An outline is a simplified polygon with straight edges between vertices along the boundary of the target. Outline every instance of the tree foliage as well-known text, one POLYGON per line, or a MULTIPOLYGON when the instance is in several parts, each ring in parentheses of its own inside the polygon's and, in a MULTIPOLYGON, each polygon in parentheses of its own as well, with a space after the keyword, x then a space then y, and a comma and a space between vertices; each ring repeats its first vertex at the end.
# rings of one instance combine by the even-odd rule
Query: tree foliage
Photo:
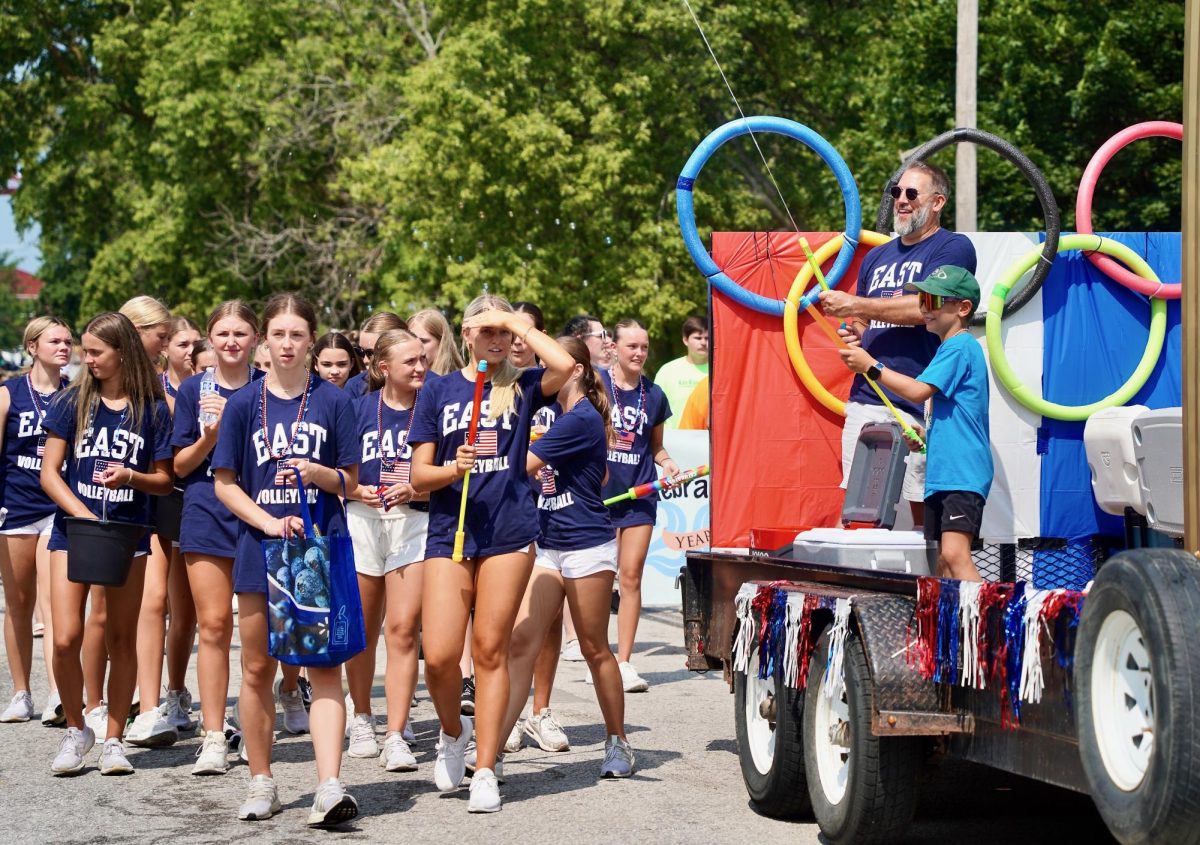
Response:
MULTIPOLYGON (((0 12, 0 166, 24 176, 15 202, 19 220, 41 226, 45 308, 78 320, 138 293, 152 293, 196 318, 227 296, 259 301, 276 289, 297 289, 320 304, 329 325, 352 326, 376 306, 406 312, 432 303, 455 311, 483 289, 540 303, 553 327, 583 309, 608 320, 635 314, 658 336, 672 336, 683 315, 704 310, 708 291, 683 249, 674 216, 674 178, 699 139, 738 113, 683 3, 647 0, 275 0, 105 0, 57 4, 12 0, 0 12)), ((692 2, 745 112, 788 116, 812 127, 839 149, 858 179, 867 223, 899 154, 954 126, 955 4, 952 0, 761 0, 754 2, 692 2)), ((1047 174, 1070 228, 1078 179, 1093 151, 1116 130, 1146 119, 1180 120, 1183 6, 1173 2, 1096 2, 1084 12, 1068 0, 1013 0, 982 5, 980 22, 979 127, 1013 140, 1047 174)), ((838 188, 816 155, 791 140, 758 136, 784 199, 780 198, 750 138, 729 143, 711 160, 697 185, 696 204, 704 230, 791 229, 841 229, 838 188)), ((1179 145, 1165 141, 1140 142, 1113 160, 1097 193, 1095 220, 1100 229, 1171 229, 1179 226, 1179 145)), ((981 229, 1037 229, 1038 203, 1018 172, 985 150, 979 154, 981 229)), ((936 160, 953 170, 950 150, 936 160)))

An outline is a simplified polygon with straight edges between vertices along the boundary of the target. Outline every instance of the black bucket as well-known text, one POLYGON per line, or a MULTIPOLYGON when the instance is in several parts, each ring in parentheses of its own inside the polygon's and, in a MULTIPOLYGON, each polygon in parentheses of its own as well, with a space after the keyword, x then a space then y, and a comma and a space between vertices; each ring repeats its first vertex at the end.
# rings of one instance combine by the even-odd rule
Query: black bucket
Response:
POLYGON ((175 487, 170 494, 160 497, 154 497, 155 515, 155 532, 167 540, 178 542, 180 538, 180 530, 183 506, 184 491, 175 487))
POLYGON ((64 521, 68 542, 68 580, 75 583, 120 587, 125 584, 138 543, 149 529, 147 525, 65 516, 64 521))

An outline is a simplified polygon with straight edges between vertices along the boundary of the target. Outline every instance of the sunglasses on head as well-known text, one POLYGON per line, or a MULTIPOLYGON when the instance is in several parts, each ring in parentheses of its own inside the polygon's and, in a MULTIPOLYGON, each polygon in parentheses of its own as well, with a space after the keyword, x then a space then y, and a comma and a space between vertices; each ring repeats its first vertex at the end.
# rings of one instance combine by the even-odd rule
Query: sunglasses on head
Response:
POLYGON ((920 307, 928 311, 939 311, 946 302, 959 302, 964 300, 959 297, 950 297, 933 294, 922 291, 918 291, 919 303, 920 307))
POLYGON ((920 193, 917 189, 912 187, 902 188, 898 185, 894 185, 889 188, 889 193, 894 200, 898 200, 903 195, 911 202, 916 200, 920 193))

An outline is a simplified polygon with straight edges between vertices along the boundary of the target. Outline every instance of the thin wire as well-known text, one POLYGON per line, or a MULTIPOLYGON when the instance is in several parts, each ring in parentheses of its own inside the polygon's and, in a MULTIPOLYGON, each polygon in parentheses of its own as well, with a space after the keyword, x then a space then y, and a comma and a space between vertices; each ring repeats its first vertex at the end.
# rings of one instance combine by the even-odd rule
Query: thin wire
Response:
POLYGON ((788 217, 794 231, 799 235, 799 228, 786 201, 763 152, 744 112, 694 10, 688 0, 681 0, 692 18, 717 69, 729 92, 742 119, 746 124, 749 134, 788 217))

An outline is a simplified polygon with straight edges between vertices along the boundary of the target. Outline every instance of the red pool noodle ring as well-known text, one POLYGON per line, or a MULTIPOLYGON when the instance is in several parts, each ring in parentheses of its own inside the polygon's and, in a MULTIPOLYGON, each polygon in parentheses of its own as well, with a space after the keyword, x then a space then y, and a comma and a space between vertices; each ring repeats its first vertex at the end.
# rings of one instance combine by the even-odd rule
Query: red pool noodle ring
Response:
MULTIPOLYGON (((1081 180, 1076 203, 1076 231, 1081 234, 1094 234, 1091 217, 1091 211, 1095 186, 1103 169, 1117 152, 1134 141, 1152 137, 1165 137, 1183 141, 1183 124, 1164 121, 1151 121, 1133 125, 1117 133, 1098 149, 1086 167, 1081 180)), ((1168 284, 1156 283, 1137 275, 1108 256, 1092 252, 1084 252, 1090 262, 1115 281, 1130 289, 1148 296, 1175 300, 1181 297, 1181 283, 1168 284)))

